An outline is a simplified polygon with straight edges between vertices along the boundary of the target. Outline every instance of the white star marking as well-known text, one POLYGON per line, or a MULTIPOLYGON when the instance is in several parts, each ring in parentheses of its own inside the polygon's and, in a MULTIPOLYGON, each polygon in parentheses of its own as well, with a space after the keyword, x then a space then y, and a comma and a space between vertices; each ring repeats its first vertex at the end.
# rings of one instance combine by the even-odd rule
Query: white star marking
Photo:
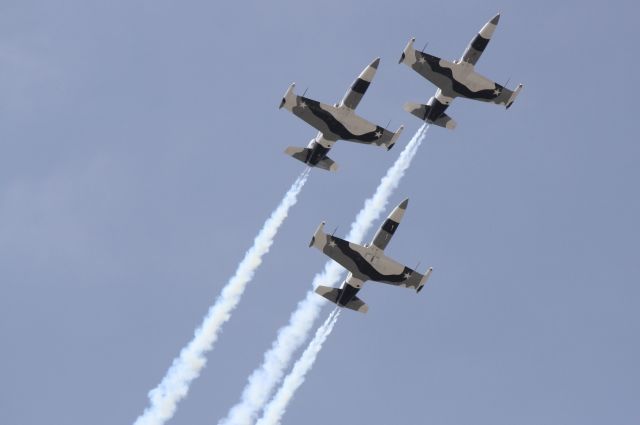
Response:
POLYGON ((425 58, 421 56, 421 57, 418 58, 418 62, 420 63, 424 63, 426 62, 425 58))
POLYGON ((335 241, 331 240, 330 239, 329 246, 331 247, 335 247, 336 245, 335 241))
POLYGON ((302 103, 301 101, 300 107, 305 108, 307 107, 307 104, 303 101, 302 103))
POLYGON ((494 91, 494 95, 496 95, 496 96, 500 94, 501 92, 502 91, 498 88, 497 87, 494 91))
POLYGON ((382 132, 381 131, 377 131, 376 133, 375 131, 375 135, 378 139, 379 138, 382 136, 382 132))
POLYGON ((405 273, 404 276, 405 279, 409 279, 411 276, 411 274, 409 273, 405 273))

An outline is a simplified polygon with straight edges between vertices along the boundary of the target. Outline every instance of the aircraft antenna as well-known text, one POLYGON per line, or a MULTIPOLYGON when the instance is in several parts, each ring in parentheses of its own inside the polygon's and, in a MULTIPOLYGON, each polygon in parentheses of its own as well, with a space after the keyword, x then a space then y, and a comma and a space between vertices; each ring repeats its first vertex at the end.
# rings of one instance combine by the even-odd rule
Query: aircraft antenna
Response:
POLYGON ((419 261, 416 266, 414 270, 416 270, 417 271, 421 262, 419 261))
POLYGON ((391 119, 390 119, 386 127, 386 128, 390 128, 391 119))
POLYGON ((504 87, 508 87, 507 86, 510 81, 511 77, 510 76, 507 80, 507 81, 504 85, 504 87))
POLYGON ((331 236, 335 236, 334 235, 338 228, 338 226, 336 226, 336 227, 332 233, 331 236))
POLYGON ((422 50, 421 51, 423 54, 424 52, 424 51, 428 45, 430 43, 427 41, 424 46, 422 50))
POLYGON ((309 87, 305 88, 304 93, 303 92, 302 97, 304 97, 308 89, 308 88, 309 87))

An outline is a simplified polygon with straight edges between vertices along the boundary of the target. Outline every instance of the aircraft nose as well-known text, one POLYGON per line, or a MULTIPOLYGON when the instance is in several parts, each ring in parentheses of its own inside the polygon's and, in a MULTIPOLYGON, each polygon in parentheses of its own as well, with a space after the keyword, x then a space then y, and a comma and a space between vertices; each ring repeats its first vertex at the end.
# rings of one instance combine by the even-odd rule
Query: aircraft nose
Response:
POLYGON ((497 14, 496 14, 494 18, 490 21, 492 24, 497 25, 499 21, 500 17, 500 13, 499 13, 497 14))
POLYGON ((380 59, 379 57, 375 59, 369 66, 375 69, 377 69, 379 65, 380 61, 380 59))

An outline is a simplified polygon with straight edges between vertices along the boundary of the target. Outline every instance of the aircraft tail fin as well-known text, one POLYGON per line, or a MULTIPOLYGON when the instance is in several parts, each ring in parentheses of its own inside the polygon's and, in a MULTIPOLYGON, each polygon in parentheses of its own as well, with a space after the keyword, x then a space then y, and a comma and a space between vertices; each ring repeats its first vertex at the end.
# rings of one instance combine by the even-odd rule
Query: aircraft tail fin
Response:
POLYGON ((457 124, 456 121, 449 116, 443 113, 434 121, 427 121, 427 118, 431 109, 430 105, 410 103, 404 105, 404 110, 423 120, 438 126, 449 129, 454 130, 457 124))
POLYGON ((315 289, 315 292, 333 303, 338 305, 358 312, 365 313, 368 311, 368 306, 362 300, 357 297, 353 297, 353 299, 345 305, 338 304, 338 301, 342 292, 342 290, 338 288, 334 288, 320 285, 315 289))
POLYGON ((327 157, 324 158, 314 165, 307 163, 311 155, 311 149, 307 148, 296 147, 290 146, 285 151, 286 154, 312 167, 317 167, 329 171, 337 171, 338 166, 331 158, 327 157))

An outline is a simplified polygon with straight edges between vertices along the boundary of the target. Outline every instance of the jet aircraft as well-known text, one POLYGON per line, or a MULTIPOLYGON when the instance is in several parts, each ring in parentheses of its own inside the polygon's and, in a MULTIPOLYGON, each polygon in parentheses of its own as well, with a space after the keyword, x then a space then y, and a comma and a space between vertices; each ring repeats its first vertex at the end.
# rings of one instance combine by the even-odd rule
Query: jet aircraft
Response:
POLYGON ((394 133, 378 125, 371 123, 359 116, 354 112, 370 84, 381 60, 377 58, 364 69, 349 89, 340 103, 331 106, 303 96, 297 96, 293 91, 296 83, 291 84, 281 101, 280 108, 285 108, 319 131, 317 136, 311 140, 306 148, 294 147, 287 147, 285 153, 311 166, 330 171, 337 171, 337 164, 326 155, 337 140, 343 140, 366 144, 373 144, 384 147, 388 150, 392 148, 403 130, 403 125, 394 133))
POLYGON ((315 247, 347 269, 349 273, 341 288, 335 288, 319 285, 314 291, 320 295, 339 306, 348 308, 365 314, 368 310, 368 306, 356 296, 366 281, 370 280, 413 289, 420 292, 432 272, 432 267, 423 275, 407 267, 384 255, 384 250, 395 232, 403 216, 408 204, 407 198, 395 208, 374 236, 372 243, 362 246, 325 233, 324 228, 325 222, 321 223, 313 236, 309 246, 315 247))
POLYGON ((508 109, 512 105, 522 88, 522 83, 513 91, 475 72, 475 65, 485 49, 491 38, 499 21, 500 14, 497 15, 484 25, 480 31, 472 40, 459 60, 452 62, 420 51, 416 51, 414 47, 415 37, 410 40, 402 53, 399 63, 405 64, 438 87, 436 94, 425 104, 406 103, 404 109, 408 112, 429 123, 450 129, 455 129, 456 122, 444 112, 455 97, 461 97, 503 105, 508 109))

